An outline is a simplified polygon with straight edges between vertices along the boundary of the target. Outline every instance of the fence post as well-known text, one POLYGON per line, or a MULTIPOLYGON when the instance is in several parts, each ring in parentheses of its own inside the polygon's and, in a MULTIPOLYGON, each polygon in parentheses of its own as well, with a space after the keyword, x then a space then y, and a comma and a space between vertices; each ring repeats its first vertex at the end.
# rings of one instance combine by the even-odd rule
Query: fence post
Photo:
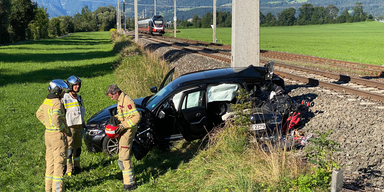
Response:
POLYGON ((331 188, 331 192, 340 192, 342 191, 343 183, 343 174, 342 170, 333 170, 332 173, 332 179, 331 188))

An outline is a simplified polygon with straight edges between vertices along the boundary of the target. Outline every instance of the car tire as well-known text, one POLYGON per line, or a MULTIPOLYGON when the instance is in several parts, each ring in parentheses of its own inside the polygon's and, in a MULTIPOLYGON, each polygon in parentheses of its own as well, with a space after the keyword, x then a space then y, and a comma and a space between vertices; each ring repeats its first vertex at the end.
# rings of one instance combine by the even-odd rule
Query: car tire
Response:
POLYGON ((119 144, 118 139, 112 139, 107 136, 106 135, 103 139, 102 146, 102 150, 109 156, 114 156, 118 155, 119 147, 118 149, 119 144))

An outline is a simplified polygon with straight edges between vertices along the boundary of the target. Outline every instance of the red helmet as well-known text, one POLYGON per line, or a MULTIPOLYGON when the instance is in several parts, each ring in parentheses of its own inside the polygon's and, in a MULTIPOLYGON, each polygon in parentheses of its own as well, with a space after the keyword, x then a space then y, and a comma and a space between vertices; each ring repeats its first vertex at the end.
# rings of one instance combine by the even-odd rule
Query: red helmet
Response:
POLYGON ((107 126, 106 124, 105 130, 106 134, 109 138, 114 139, 118 138, 121 134, 117 132, 119 132, 119 126, 115 126, 108 124, 107 126))

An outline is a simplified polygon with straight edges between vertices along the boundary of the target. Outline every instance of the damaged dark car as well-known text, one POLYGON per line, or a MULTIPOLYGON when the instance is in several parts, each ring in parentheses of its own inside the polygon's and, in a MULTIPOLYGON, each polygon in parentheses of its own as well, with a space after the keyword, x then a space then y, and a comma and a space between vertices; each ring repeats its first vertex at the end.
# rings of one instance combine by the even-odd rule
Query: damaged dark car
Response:
MULTIPOLYGON (((173 76, 174 68, 169 72, 162 83, 159 88, 155 87, 149 88, 154 95, 142 98, 134 99, 137 109, 141 114, 141 119, 138 125, 138 131, 133 143, 133 153, 136 159, 140 160, 155 146, 159 147, 168 145, 170 141, 182 139, 189 141, 203 138, 211 129, 225 121, 223 116, 231 111, 231 104, 237 104, 236 94, 240 89, 244 89, 252 95, 255 104, 259 105, 262 113, 274 113, 271 115, 263 115, 263 119, 256 113, 251 117, 252 121, 251 130, 257 131, 265 129, 269 126, 282 128, 285 117, 283 113, 273 112, 273 108, 263 110, 262 105, 270 96, 271 90, 284 90, 284 80, 273 73, 273 62, 269 62, 263 67, 250 66, 245 68, 226 68, 207 70, 185 74, 173 80, 173 76), (270 119, 264 119, 270 117, 270 119)), ((103 151, 111 155, 116 154, 118 149, 118 140, 107 137, 105 133, 105 127, 111 115, 116 114, 116 104, 100 111, 91 117, 87 122, 86 134, 84 138, 88 150, 95 152, 99 152, 103 151)))

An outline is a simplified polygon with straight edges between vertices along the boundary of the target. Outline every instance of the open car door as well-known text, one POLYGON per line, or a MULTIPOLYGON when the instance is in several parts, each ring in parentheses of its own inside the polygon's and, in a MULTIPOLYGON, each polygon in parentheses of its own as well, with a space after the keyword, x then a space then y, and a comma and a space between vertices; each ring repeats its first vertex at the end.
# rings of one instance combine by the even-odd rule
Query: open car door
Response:
POLYGON ((177 124, 178 129, 179 129, 183 136, 187 141, 190 141, 204 137, 208 133, 207 126, 206 100, 206 87, 202 88, 198 88, 184 92, 182 96, 180 101, 180 105, 175 107, 178 107, 177 124))
POLYGON ((171 82, 173 81, 173 77, 175 69, 176 68, 174 68, 170 70, 165 77, 163 81, 160 85, 158 90, 160 90, 171 82))

